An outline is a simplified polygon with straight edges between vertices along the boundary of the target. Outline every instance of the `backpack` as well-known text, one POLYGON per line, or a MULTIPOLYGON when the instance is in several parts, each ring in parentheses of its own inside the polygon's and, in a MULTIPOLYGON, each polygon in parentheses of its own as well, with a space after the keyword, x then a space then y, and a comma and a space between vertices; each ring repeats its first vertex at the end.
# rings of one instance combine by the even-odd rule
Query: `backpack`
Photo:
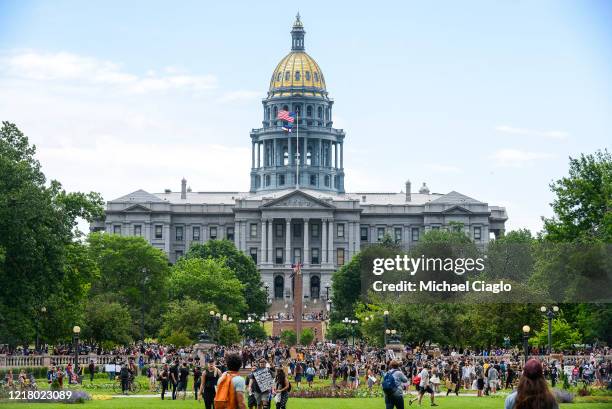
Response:
POLYGON ((383 391, 387 393, 391 393, 395 391, 396 387, 395 376, 394 378, 393 373, 397 370, 391 370, 386 373, 381 384, 383 391))
POLYGON ((236 393, 233 384, 232 380, 238 374, 233 374, 226 372, 222 377, 217 387, 216 394, 214 400, 214 405, 215 409, 235 409, 237 406, 236 393))

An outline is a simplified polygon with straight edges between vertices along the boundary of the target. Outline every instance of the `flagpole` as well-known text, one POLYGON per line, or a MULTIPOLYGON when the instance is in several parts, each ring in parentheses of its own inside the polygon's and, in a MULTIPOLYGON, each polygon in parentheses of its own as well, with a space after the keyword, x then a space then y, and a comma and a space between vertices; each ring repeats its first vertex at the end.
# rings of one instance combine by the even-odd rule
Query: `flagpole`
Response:
POLYGON ((296 123, 297 121, 296 128, 296 150, 297 154, 296 167, 296 189, 299 189, 299 166, 300 162, 299 143, 299 110, 296 110, 296 123))

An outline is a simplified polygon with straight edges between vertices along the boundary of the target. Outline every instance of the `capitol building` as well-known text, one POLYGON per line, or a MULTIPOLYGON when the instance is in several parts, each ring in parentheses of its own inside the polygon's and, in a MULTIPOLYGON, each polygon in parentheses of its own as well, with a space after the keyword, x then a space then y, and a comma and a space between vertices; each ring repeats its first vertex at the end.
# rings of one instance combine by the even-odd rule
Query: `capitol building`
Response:
POLYGON ((491 236, 502 236, 507 218, 505 208, 491 205, 454 191, 444 194, 431 192, 425 183, 416 188, 408 181, 395 192, 345 192, 344 156, 345 130, 333 128, 333 100, 329 97, 324 74, 315 60, 305 52, 305 30, 298 14, 291 31, 291 50, 276 66, 271 76, 267 95, 263 102, 263 120, 261 128, 252 130, 250 134, 252 152, 249 192, 195 192, 188 188, 186 179, 182 179, 180 191, 166 190, 157 194, 139 190, 108 202, 104 218, 92 224, 91 230, 124 235, 142 236, 154 246, 163 250, 173 263, 186 253, 192 243, 204 243, 209 240, 222 239, 233 241, 238 249, 251 256, 259 268, 273 311, 279 311, 293 302, 291 263, 303 263, 303 301, 311 307, 324 306, 331 291, 332 274, 364 246, 379 241, 387 234, 407 250, 416 244, 427 231, 438 229, 461 229, 480 246, 486 246, 491 236), (295 112, 298 118, 291 134, 282 129, 285 123, 276 117, 282 110, 295 112), (299 139, 295 131, 299 126, 299 139))

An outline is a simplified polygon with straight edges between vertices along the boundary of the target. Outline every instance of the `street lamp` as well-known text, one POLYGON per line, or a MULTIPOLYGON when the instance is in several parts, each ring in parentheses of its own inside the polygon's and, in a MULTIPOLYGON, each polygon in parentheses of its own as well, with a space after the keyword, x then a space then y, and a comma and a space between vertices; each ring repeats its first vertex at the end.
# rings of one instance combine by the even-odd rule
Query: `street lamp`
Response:
POLYGON ((387 327, 388 329, 389 312, 390 311, 386 310, 383 312, 384 320, 384 343, 386 347, 388 339, 387 327))
POLYGON ((552 321, 554 317, 555 317, 559 310, 559 306, 553 306, 552 308, 548 308, 545 306, 540 307, 540 311, 544 314, 548 321, 548 354, 550 355, 552 352, 552 321))
MULTIPOLYGON (((220 313, 213 310, 212 309, 209 313, 211 320, 211 333, 214 333, 213 338, 216 342, 218 345, 219 341, 219 328, 222 317, 220 313)), ((224 314, 225 319, 223 320, 227 320, 227 316, 224 314)))
POLYGON ((144 343, 145 329, 145 295, 146 285, 149 280, 148 272, 147 268, 142 268, 143 278, 141 288, 141 298, 142 296, 141 303, 141 339, 144 343))
POLYGON ((77 377, 77 382, 81 383, 80 382, 79 371, 79 360, 78 362, 79 354, 79 336, 81 329, 79 326, 74 326, 73 329, 74 354, 75 366, 74 371, 77 377))
POLYGON ((46 312, 47 311, 45 306, 40 307, 40 314, 38 314, 38 318, 36 327, 36 331, 35 350, 37 351, 39 350, 40 342, 40 336, 41 318, 46 312))
POLYGON ((529 334, 531 329, 529 325, 525 325, 522 327, 523 335, 523 345, 524 349, 525 363, 527 362, 529 353, 529 348, 528 344, 529 334))

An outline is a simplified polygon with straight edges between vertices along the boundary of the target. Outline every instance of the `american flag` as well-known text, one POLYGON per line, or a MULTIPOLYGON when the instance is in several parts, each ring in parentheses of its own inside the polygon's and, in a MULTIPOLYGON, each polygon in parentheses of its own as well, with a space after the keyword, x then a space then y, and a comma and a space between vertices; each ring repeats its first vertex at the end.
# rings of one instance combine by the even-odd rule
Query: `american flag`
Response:
POLYGON ((294 112, 290 112, 285 110, 282 110, 278 112, 278 114, 277 118, 283 120, 284 120, 290 123, 293 123, 295 119, 295 114, 294 112))
POLYGON ((293 272, 298 274, 302 272, 301 271, 302 263, 294 263, 296 264, 292 264, 293 272))

